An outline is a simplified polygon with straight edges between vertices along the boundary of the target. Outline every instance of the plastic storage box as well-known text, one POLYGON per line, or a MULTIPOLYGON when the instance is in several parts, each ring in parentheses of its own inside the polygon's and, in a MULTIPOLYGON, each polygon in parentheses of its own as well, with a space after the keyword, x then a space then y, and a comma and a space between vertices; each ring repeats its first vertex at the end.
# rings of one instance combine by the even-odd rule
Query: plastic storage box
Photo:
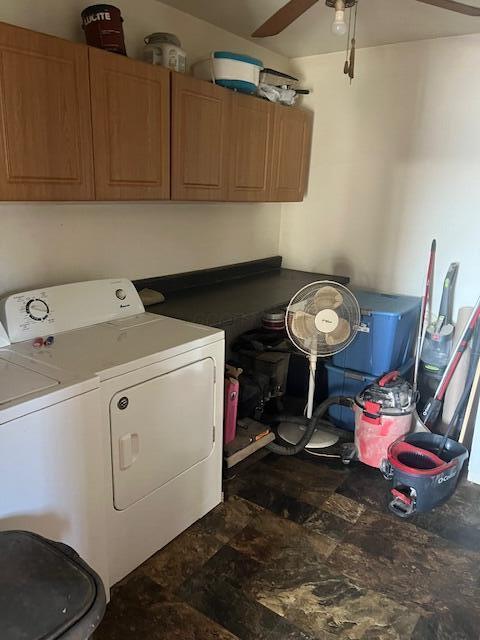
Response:
POLYGON ((200 79, 211 81, 217 84, 243 93, 252 94, 256 92, 259 82, 260 71, 263 69, 263 63, 259 60, 246 55, 225 51, 214 51, 209 59, 197 62, 193 67, 193 72, 194 76, 200 79))
MULTIPOLYGON (((361 373, 347 369, 339 368, 327 362, 325 368, 327 369, 328 381, 328 388, 329 396, 345 396, 354 398, 359 393, 367 386, 373 382, 378 376, 369 374, 361 373)), ((347 430, 354 431, 355 427, 355 420, 353 410, 339 405, 334 405, 329 410, 329 415, 330 419, 334 425, 347 430)), ((414 360, 412 357, 407 363, 398 369, 402 377, 408 378, 413 369, 414 360)), ((382 371, 380 375, 387 371, 382 371)))
POLYGON ((417 297, 385 294, 360 290, 352 290, 359 301, 361 312, 361 320, 363 327, 368 331, 360 331, 351 345, 341 352, 333 356, 333 366, 369 374, 376 377, 386 372, 400 368, 412 357, 419 320, 421 307, 421 299, 417 297))

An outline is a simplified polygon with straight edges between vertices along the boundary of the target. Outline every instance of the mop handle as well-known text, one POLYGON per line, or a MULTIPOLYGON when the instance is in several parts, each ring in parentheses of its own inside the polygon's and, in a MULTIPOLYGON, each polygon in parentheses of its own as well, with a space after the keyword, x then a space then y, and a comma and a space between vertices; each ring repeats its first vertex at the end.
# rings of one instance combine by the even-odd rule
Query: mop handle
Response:
POLYGON ((429 309, 432 287, 433 274, 436 254, 436 241, 434 238, 432 241, 426 279, 424 295, 422 299, 419 330, 416 349, 415 359, 413 387, 416 391, 418 382, 418 372, 421 353, 427 328, 430 321, 429 309))
POLYGON ((442 400, 455 371, 462 356, 473 334, 476 324, 480 317, 480 296, 470 316, 469 321, 465 327, 459 340, 456 349, 449 362, 436 391, 435 398, 442 400))
POLYGON ((472 341, 472 359, 471 359, 464 390, 461 395, 456 408, 452 417, 441 444, 439 448, 439 452, 443 451, 446 445, 446 443, 453 430, 457 428, 457 424, 465 411, 468 400, 471 393, 480 355, 480 323, 477 323, 472 341))

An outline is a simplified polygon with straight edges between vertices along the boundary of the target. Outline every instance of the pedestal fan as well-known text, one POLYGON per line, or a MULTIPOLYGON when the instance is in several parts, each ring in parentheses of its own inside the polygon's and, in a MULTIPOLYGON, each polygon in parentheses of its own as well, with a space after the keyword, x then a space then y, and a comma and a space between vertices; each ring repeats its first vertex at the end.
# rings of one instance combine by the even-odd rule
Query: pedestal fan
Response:
MULTIPOLYGON (((294 346, 309 357, 309 386, 305 417, 311 423, 312 415, 319 420, 328 407, 339 402, 339 398, 329 399, 316 410, 314 415, 313 409, 315 385, 315 375, 318 357, 329 357, 347 348, 355 338, 359 329, 361 316, 358 302, 352 292, 343 285, 330 281, 318 281, 305 286, 294 295, 287 308, 286 315, 286 327, 288 335, 294 346)), ((309 427, 298 420, 293 421, 287 418, 279 424, 278 433, 285 441, 296 445, 300 443, 309 427)), ((316 449, 331 446, 338 440, 337 436, 320 428, 314 428, 305 448, 316 449)))

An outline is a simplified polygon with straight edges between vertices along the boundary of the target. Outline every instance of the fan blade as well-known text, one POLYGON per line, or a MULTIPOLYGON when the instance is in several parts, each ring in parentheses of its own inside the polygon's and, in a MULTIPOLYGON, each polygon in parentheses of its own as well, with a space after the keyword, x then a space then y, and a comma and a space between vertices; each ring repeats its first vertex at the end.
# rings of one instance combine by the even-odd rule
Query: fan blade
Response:
POLYGON ((252 34, 252 37, 266 37, 276 35, 282 31, 298 18, 319 0, 291 0, 273 15, 252 34))
POLYGON ((335 309, 341 306, 343 302, 343 294, 335 288, 329 285, 322 287, 315 293, 314 302, 315 311, 318 312, 328 308, 335 309))
POLYGON ((315 325, 315 316, 301 311, 297 311, 293 313, 291 325, 291 330, 298 339, 305 340, 310 338, 317 333, 315 325))
POLYGON ((325 342, 330 346, 338 345, 344 342, 349 338, 351 333, 351 329, 350 325, 348 321, 340 317, 338 325, 335 330, 325 336, 325 342))
POLYGON ((474 16, 476 17, 480 16, 480 8, 473 6, 461 3, 454 0, 418 0, 418 1, 440 8, 448 10, 470 16, 474 16))

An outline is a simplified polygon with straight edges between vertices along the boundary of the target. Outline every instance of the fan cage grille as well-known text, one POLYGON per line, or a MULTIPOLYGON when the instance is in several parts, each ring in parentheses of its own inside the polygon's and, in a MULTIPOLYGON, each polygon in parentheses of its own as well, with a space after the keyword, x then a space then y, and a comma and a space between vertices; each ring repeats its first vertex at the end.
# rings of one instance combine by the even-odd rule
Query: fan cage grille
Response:
POLYGON ((325 357, 334 355, 348 347, 357 335, 361 319, 361 314, 359 304, 353 293, 345 286, 333 281, 324 280, 311 283, 299 290, 292 298, 287 308, 285 320, 288 335, 293 344, 302 352, 310 356, 325 357), (314 302, 315 294, 328 285, 342 294, 343 300, 342 304, 335 310, 340 319, 344 319, 349 323, 351 331, 349 337, 342 342, 334 345, 327 344, 324 333, 317 330, 310 338, 302 338, 296 335, 292 329, 292 322, 295 312, 302 311, 315 316, 318 310, 314 302))

